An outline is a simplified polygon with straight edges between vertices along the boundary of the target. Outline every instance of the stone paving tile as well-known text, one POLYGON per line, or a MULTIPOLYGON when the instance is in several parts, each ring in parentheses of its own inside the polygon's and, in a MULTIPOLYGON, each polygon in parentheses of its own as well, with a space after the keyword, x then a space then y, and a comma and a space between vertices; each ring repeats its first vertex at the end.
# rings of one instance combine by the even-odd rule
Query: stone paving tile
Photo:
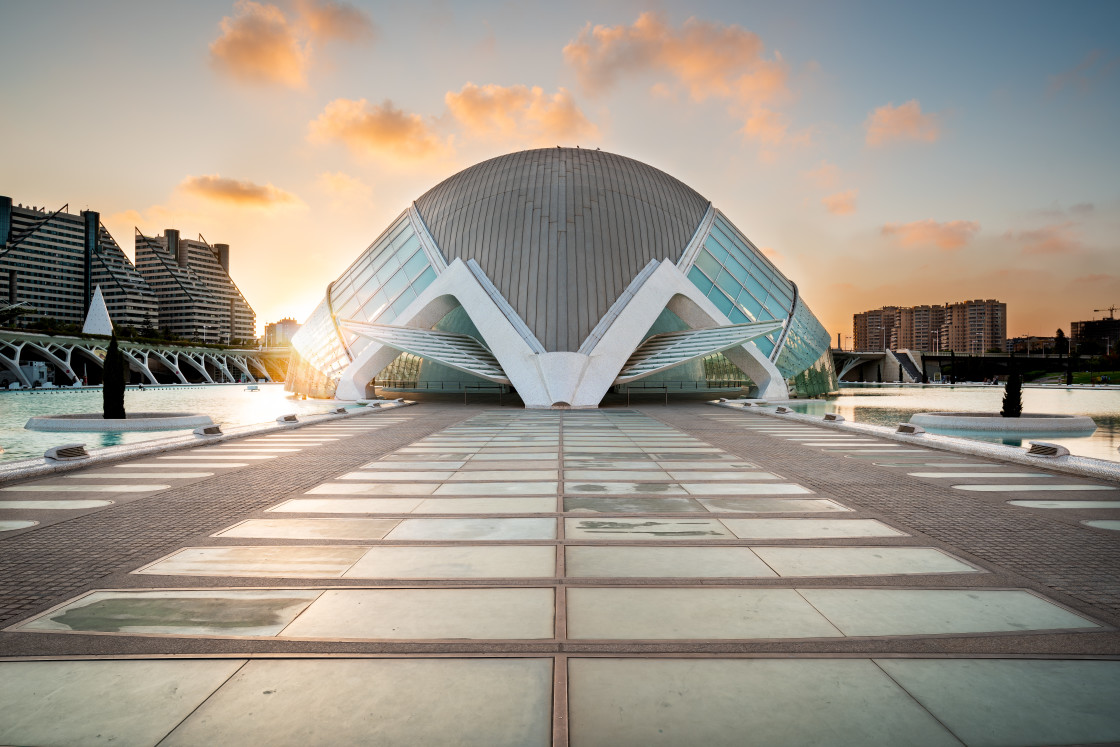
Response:
MULTIPOLYGON (((301 448, 173 487, 47 525, 0 535, 0 620, 20 619, 81 595, 112 608, 122 590, 171 589, 174 600, 219 597, 222 585, 284 593, 329 594, 314 615, 299 615, 280 638, 199 638, 0 631, 0 653, 248 654, 407 655, 413 659, 368 659, 367 674, 390 662, 492 662, 513 654, 545 666, 516 687, 533 694, 523 704, 503 686, 486 691, 517 705, 488 712, 468 698, 449 702, 438 665, 371 698, 311 662, 297 674, 273 676, 291 662, 274 660, 272 673, 217 692, 177 730, 168 744, 225 741, 246 723, 296 742, 311 713, 339 713, 337 743, 353 742, 347 702, 422 714, 416 690, 435 693, 429 702, 466 713, 463 729, 428 740, 534 743, 555 735, 557 744, 743 742, 744 736, 786 744, 791 734, 863 744, 937 743, 964 706, 917 702, 868 657, 877 654, 970 656, 974 654, 1120 655, 1120 634, 1106 626, 1087 632, 1024 632, 1020 617, 1044 609, 1060 625, 1084 616, 1108 625, 1119 623, 1116 533, 1080 523, 1111 518, 1105 511, 1041 511, 1007 505, 1011 494, 953 491, 971 479, 919 478, 906 473, 975 465, 994 471, 1008 466, 878 439, 834 438, 838 431, 688 403, 628 410, 545 412, 444 404, 421 404, 389 429, 356 430, 366 417, 336 423, 345 437, 325 443, 313 427, 234 448, 301 448), (305 495, 323 485, 423 485, 424 493, 385 498, 305 495), (836 619, 825 637, 783 644, 794 618, 824 631, 814 599, 836 619), (1002 617, 975 601, 1001 589, 1027 604, 1002 617), (939 638, 920 637, 964 619, 947 611, 949 602, 977 625, 939 638), (831 530, 845 523, 889 528, 881 537, 853 537, 831 530), (884 605, 873 592, 923 590, 924 615, 903 593, 884 605), (532 734, 488 722, 517 712, 534 724, 532 734), (755 614, 771 601, 785 599, 807 615, 755 614), (863 656, 846 660, 799 659, 803 654, 863 656), (881 638, 875 631, 914 633, 919 637, 881 638), (280 704, 271 681, 290 689, 280 704), (783 657, 769 660, 725 658, 756 654, 783 657), (655 645, 622 638, 654 634, 655 645), (694 496, 665 492, 683 483, 694 496), (661 652, 696 659, 654 659, 661 652), (875 604, 885 619, 865 614, 875 604)), ((219 464, 220 449, 195 449, 186 460, 147 458, 133 469, 168 473, 219 464)), ((424 743, 426 726, 415 719, 384 729, 389 742, 424 743)), ((1059 724, 1074 705, 1063 702, 1051 717, 1059 724)), ((265 673, 267 660, 247 664, 265 673)), ((352 662, 333 658, 343 673, 352 662)))

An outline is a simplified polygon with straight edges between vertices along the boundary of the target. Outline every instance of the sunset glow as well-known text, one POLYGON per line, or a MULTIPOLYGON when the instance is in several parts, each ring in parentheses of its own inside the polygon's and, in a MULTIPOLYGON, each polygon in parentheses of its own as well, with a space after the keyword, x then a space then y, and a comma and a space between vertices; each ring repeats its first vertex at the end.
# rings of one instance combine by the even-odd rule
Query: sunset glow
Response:
POLYGON ((329 283, 413 200, 447 176, 481 160, 529 147, 599 148, 639 160, 678 177, 721 208, 790 277, 831 334, 851 335, 853 313, 885 305, 939 304, 973 298, 995 298, 1008 303, 1008 335, 1049 335, 1120 300, 1120 41, 1120 4, 1045 4, 689 3, 384 3, 332 0, 203 0, 179 4, 112 2, 5 3, 0 10, 0 60, 4 66, 0 193, 26 205, 95 210, 130 257, 135 226, 150 236, 169 228, 231 246, 231 274, 257 313, 258 327, 286 316, 305 320, 329 283))

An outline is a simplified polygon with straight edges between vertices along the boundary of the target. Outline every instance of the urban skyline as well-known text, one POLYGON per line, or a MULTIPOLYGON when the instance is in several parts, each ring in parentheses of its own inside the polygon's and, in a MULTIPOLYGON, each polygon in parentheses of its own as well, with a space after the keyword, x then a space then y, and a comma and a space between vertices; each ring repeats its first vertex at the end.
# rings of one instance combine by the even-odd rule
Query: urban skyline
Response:
POLYGON ((600 147, 675 174, 735 216, 746 234, 801 288, 832 335, 849 331, 851 313, 904 298, 1001 298, 1012 308, 1008 336, 1045 334, 1120 300, 1116 237, 1120 203, 1113 175, 1120 159, 1112 138, 1120 117, 1116 5, 1057 6, 1037 3, 919 6, 695 3, 685 11, 636 3, 547 5, 327 3, 212 0, 183 6, 13 4, 5 8, 0 43, 8 102, 0 147, 8 192, 31 204, 95 209, 115 237, 174 229, 220 236, 236 248, 232 272, 264 322, 289 316, 305 321, 326 286, 411 200, 454 171, 487 158, 534 146, 600 147))

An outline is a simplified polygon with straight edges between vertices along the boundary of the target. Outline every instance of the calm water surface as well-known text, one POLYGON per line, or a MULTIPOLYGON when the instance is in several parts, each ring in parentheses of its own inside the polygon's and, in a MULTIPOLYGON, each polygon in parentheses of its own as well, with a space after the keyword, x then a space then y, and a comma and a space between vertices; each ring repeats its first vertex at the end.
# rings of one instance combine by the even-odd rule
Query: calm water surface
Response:
MULTIPOLYGON (((77 390, 0 391, 0 445, 4 450, 0 462, 41 457, 47 448, 67 443, 85 443, 90 449, 164 438, 191 432, 187 430, 121 433, 73 432, 42 432, 25 430, 23 426, 30 417, 37 415, 101 412, 102 394, 100 389, 77 390)), ((142 391, 130 388, 125 395, 126 412, 183 412, 209 415, 215 423, 233 426, 273 422, 277 416, 289 413, 325 413, 340 403, 321 400, 298 400, 285 393, 282 384, 261 384, 259 392, 248 392, 243 384, 147 388, 142 391)))
MULTIPOLYGON (((913 413, 937 411, 962 411, 997 412, 1002 408, 1003 386, 979 386, 879 387, 843 387, 840 396, 821 402, 810 402, 791 405, 792 409, 809 414, 839 413, 851 421, 891 426, 908 421, 913 413)), ((1047 434, 1029 435, 1024 438, 944 430, 945 434, 1023 447, 1030 440, 1042 440, 1063 445, 1076 455, 1120 462, 1120 390, 1023 388, 1024 412, 1088 415, 1097 423, 1098 429, 1091 435, 1047 434)))

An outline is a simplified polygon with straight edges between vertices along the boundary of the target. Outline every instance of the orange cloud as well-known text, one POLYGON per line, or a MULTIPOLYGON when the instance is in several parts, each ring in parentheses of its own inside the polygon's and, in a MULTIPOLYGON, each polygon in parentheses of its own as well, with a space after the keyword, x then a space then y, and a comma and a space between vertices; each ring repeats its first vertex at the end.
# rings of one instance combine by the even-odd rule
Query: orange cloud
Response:
POLYGON ((1073 222, 1068 222, 1047 226, 1037 229, 1017 232, 1008 231, 1003 236, 1020 244, 1022 253, 1026 255, 1056 255, 1076 253, 1082 249, 1082 243, 1076 234, 1073 222))
POLYGON ((339 39, 350 42, 371 39, 375 36, 375 27, 371 19, 365 12, 346 3, 333 0, 298 0, 296 8, 302 22, 310 35, 317 39, 339 39))
POLYGON ((922 113, 918 100, 911 100, 898 107, 889 104, 875 109, 868 117, 865 123, 866 133, 866 143, 871 146, 879 146, 895 141, 935 142, 940 136, 940 127, 935 115, 922 113))
POLYGON ((316 181, 318 187, 336 199, 350 201, 369 201, 372 197, 373 192, 371 187, 356 177, 340 172, 326 172, 319 175, 316 181))
POLYGON ((449 149, 418 114, 409 114, 396 107, 388 100, 379 105, 370 104, 367 100, 336 99, 328 104, 318 118, 309 124, 309 138, 315 142, 341 142, 358 154, 390 156, 405 160, 422 159, 442 155, 449 149))
POLYGON ((881 231, 884 236, 896 237, 903 247, 926 247, 933 246, 946 251, 953 251, 961 248, 971 241, 980 228, 980 224, 973 221, 951 221, 942 223, 929 219, 902 224, 887 224, 882 227, 881 231))
POLYGON ((783 114, 766 108, 756 108, 747 118, 742 131, 745 136, 767 146, 788 146, 807 145, 810 140, 810 132, 806 130, 791 133, 788 120, 783 114))
POLYGON ((776 264, 784 259, 784 254, 770 247, 760 247, 760 250, 764 256, 772 262, 776 264))
POLYGON ((829 213, 836 215, 844 215, 856 212, 856 199, 858 195, 858 189, 850 189, 845 191, 830 195, 822 198, 822 203, 829 213))
MULTIPOLYGON (((735 116, 743 118, 745 136, 770 147, 803 145, 809 142, 808 131, 791 133, 787 121, 774 108, 790 98, 788 66, 778 52, 771 58, 764 57, 765 46, 757 35, 737 25, 727 25, 690 18, 679 28, 672 28, 660 13, 644 12, 631 26, 585 26, 577 37, 563 48, 564 58, 575 70, 582 86, 591 92, 602 92, 614 85, 622 75, 652 73, 668 74, 685 87, 694 100, 717 99, 728 102, 735 116)), ((663 98, 669 90, 658 82, 652 90, 663 98)))
POLYGON ((545 94, 540 87, 486 85, 480 86, 468 82, 459 92, 447 92, 445 102, 451 114, 471 135, 505 139, 521 139, 537 142, 573 141, 581 138, 596 138, 599 131, 583 114, 568 91, 562 88, 552 95, 545 94))
POLYGON ((699 101, 711 96, 725 98, 747 95, 760 102, 786 93, 787 68, 778 55, 772 60, 763 59, 764 45, 757 35, 737 25, 729 26, 690 18, 680 29, 671 28, 660 13, 645 12, 630 26, 584 26, 578 37, 563 48, 564 59, 574 67, 582 85, 592 91, 602 91, 612 86, 620 75, 657 70, 670 73, 687 86, 692 96, 699 101))
POLYGON ((238 0, 234 7, 235 16, 223 18, 220 25, 223 34, 210 45, 211 61, 219 69, 247 82, 258 83, 272 83, 298 88, 306 86, 306 71, 310 54, 309 48, 300 42, 295 29, 277 6, 245 0, 238 0))
POLYGON ((183 192, 214 201, 240 207, 269 208, 303 204, 301 200, 293 194, 280 189, 270 184, 260 185, 247 181, 227 178, 216 175, 188 176, 178 186, 183 192))
POLYGON ((821 189, 832 189, 836 187, 839 182, 840 171, 836 165, 823 160, 820 165, 815 169, 803 173, 804 176, 815 186, 821 189))

